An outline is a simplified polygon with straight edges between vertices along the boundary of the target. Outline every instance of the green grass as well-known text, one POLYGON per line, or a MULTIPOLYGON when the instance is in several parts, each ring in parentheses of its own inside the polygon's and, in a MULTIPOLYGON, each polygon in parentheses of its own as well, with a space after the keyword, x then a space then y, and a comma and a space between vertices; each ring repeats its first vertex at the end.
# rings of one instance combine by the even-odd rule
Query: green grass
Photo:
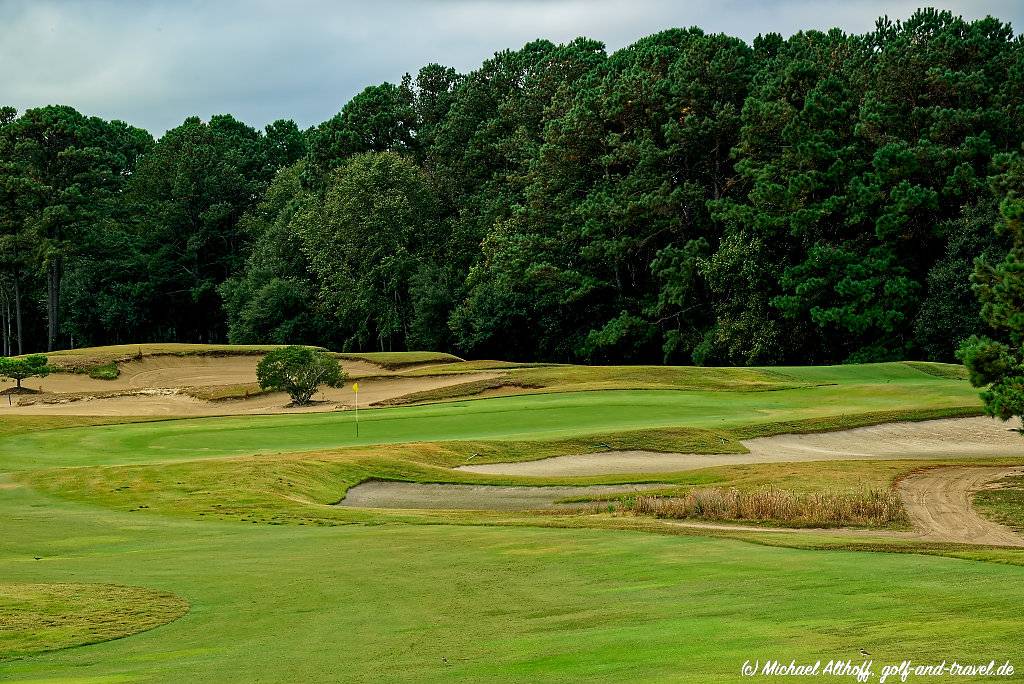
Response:
POLYGON ((114 380, 118 378, 120 374, 120 370, 118 366, 115 362, 110 362, 110 363, 94 366, 88 371, 89 378, 104 380, 114 380))
POLYGON ((182 619, 128 638, 1 663, 0 680, 35 680, 195 682, 310 681, 330 677, 342 681, 606 681, 663 681, 732 682, 745 658, 773 655, 802 659, 856 656, 865 647, 878 661, 1011 658, 1024 647, 1013 606, 1024 600, 1024 567, 921 556, 780 549, 720 539, 661 536, 617 531, 404 525, 317 527, 249 525, 108 511, 45 497, 22 487, 1 496, 0 576, 17 583, 84 581, 146 587, 184 597, 193 607, 182 619))
POLYGON ((179 618, 187 612, 189 604, 173 594, 132 587, 103 584, 34 583, 24 584, 0 583, 0 661, 38 653, 112 640, 155 628, 179 618))
MULTIPOLYGON (((680 389, 561 392, 374 410, 361 413, 358 441, 350 412, 130 422, 134 419, 0 417, 0 573, 5 584, 115 584, 181 597, 192 609, 178 620, 123 639, 32 655, 0 664, 0 681, 297 681, 330 678, 345 681, 673 681, 732 682, 745 658, 854 658, 863 647, 879 661, 1008 658, 1024 647, 1013 607, 1024 597, 1024 552, 909 543, 871 532, 863 539, 821 532, 700 532, 626 514, 540 516, 522 513, 371 511, 333 507, 350 485, 372 478, 435 482, 519 483, 528 481, 449 470, 452 465, 544 457, 613 447, 739 453, 741 438, 790 431, 820 431, 893 420, 977 414, 980 402, 965 382, 903 364, 788 369, 765 375, 668 373, 680 389), (957 555, 959 559, 877 551, 957 555)), ((656 477, 625 475, 572 479, 582 483, 661 481, 668 492, 698 487, 735 487, 747 492, 774 485, 796 493, 884 488, 923 461, 735 466, 656 477)), ((562 366, 537 369, 568 389, 598 382, 632 382, 621 369, 585 373, 562 366)), ((18 616, 47 614, 46 595, 24 603, 18 616)), ((567 484, 568 478, 533 479, 531 484, 567 484)), ((636 381, 660 382, 664 377, 644 371, 636 381)))
POLYGON ((716 431, 745 429, 754 431, 784 422, 819 421, 822 429, 859 424, 856 417, 866 414, 932 411, 937 415, 976 412, 979 402, 975 391, 965 383, 927 375, 902 364, 882 364, 872 366, 785 370, 786 374, 814 384, 768 392, 654 390, 586 391, 505 397, 363 411, 360 417, 360 438, 356 438, 353 412, 190 419, 158 424, 131 424, 36 433, 0 439, 0 470, 53 466, 128 463, 316 450, 348 446, 453 440, 553 440, 682 427, 716 431))

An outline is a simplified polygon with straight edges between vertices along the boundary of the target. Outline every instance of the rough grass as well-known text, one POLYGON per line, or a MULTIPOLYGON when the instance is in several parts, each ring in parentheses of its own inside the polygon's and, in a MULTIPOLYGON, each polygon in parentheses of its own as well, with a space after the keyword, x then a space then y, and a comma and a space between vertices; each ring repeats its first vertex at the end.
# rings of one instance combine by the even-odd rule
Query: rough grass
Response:
POLYGON ((491 370, 504 371, 498 378, 412 394, 382 402, 381 407, 452 400, 486 394, 490 396, 606 390, 660 390, 757 392, 876 382, 880 379, 892 383, 912 382, 924 375, 951 381, 966 381, 965 369, 958 365, 923 362, 903 362, 849 366, 759 368, 664 366, 585 366, 562 364, 529 364, 495 361, 470 361, 408 370, 409 375, 442 375, 491 370))
POLYGON ((60 372, 91 373, 97 368, 153 356, 209 356, 262 355, 282 345, 219 345, 172 343, 147 343, 131 345, 114 345, 55 351, 46 353, 50 365, 60 372))
POLYGON ((1024 532, 1024 476, 1018 475, 1002 479, 996 483, 994 488, 984 489, 976 493, 974 500, 975 507, 983 514, 995 521, 1008 526, 1020 532, 1024 532))
POLYGON ((963 365, 932 362, 920 362, 910 361, 904 363, 908 366, 924 373, 945 379, 964 380, 968 380, 968 374, 967 370, 963 365))
POLYGON ((376 407, 401 406, 415 404, 440 402, 455 399, 463 399, 480 395, 493 390, 541 390, 541 386, 530 386, 514 382, 511 378, 505 377, 480 380, 415 392, 377 402, 371 406, 376 407))
POLYGON ((741 440, 785 434, 810 434, 866 427, 894 422, 935 420, 939 419, 975 417, 985 414, 980 405, 972 406, 968 405, 937 408, 899 409, 807 418, 795 420, 784 420, 761 423, 753 423, 736 427, 730 431, 735 439, 741 440))
POLYGON ((650 389, 758 391, 797 388, 809 384, 782 372, 760 368, 722 368, 671 366, 553 366, 521 368, 509 374, 510 381, 526 387, 538 386, 553 390, 650 389))
POLYGON ((472 361, 414 370, 411 374, 419 376, 448 375, 491 370, 505 371, 499 377, 417 392, 379 402, 375 406, 381 407, 433 403, 474 397, 482 394, 505 395, 616 390, 762 391, 805 387, 811 384, 768 369, 676 367, 670 366, 590 366, 543 364, 523 364, 489 361, 472 361))
POLYGON ((188 603, 174 594, 142 588, 104 584, 37 583, 0 583, 0 661, 60 649, 112 640, 151 629, 177 619, 189 611, 188 603))
POLYGON ((855 494, 828 491, 811 493, 802 493, 769 487, 760 490, 744 491, 734 488, 697 488, 673 497, 639 495, 624 498, 620 507, 635 514, 662 518, 741 522, 752 521, 777 525, 803 527, 833 527, 854 526, 877 527, 907 527, 910 521, 897 492, 890 489, 871 489, 855 494))
POLYGON ((187 396, 206 401, 218 401, 246 399, 269 393, 271 391, 262 389, 258 383, 244 383, 233 385, 195 386, 184 388, 180 391, 187 396))
POLYGON ((170 418, 148 416, 80 416, 40 415, 5 415, 0 417, 0 438, 47 430, 56 430, 70 428, 170 420, 170 418))
POLYGON ((451 354, 439 352, 425 352, 409 351, 402 352, 333 353, 335 357, 344 360, 364 361, 388 370, 395 370, 430 364, 459 363, 463 360, 451 354))

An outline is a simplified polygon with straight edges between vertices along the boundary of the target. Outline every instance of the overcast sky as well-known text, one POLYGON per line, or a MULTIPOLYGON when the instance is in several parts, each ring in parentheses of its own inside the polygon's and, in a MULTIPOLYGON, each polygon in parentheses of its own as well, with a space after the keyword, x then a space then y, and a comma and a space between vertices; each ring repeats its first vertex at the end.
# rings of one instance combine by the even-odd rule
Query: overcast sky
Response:
MULTIPOLYGON (((671 27, 699 26, 710 32, 724 32, 750 40, 760 33, 778 32, 788 36, 799 29, 840 27, 851 32, 869 31, 879 15, 906 18, 921 2, 866 0, 678 0, 382 0, 358 2, 319 0, 0 0, 0 104, 23 108, 54 103, 69 104, 88 114, 121 119, 159 134, 191 115, 230 113, 257 127, 279 118, 292 118, 304 127, 326 120, 364 86, 398 78, 434 61, 468 72, 498 49, 517 48, 538 36, 561 42, 583 35, 603 41, 610 51, 628 45, 639 37, 671 27)), ((1020 0, 964 0, 936 5, 973 18, 991 14, 1012 23, 1018 34, 1024 29, 1024 3, 1020 0)))

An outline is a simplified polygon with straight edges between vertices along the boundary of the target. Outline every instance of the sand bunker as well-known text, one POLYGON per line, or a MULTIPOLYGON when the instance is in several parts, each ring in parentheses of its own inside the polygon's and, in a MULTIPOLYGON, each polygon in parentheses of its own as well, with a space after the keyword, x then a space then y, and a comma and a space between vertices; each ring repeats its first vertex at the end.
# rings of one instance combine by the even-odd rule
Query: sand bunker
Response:
POLYGON ((664 486, 655 484, 639 485, 580 486, 532 487, 448 484, 427 484, 400 482, 369 481, 349 489, 345 497, 338 505, 352 507, 400 509, 521 510, 530 510, 554 508, 577 508, 590 505, 586 503, 559 503, 560 500, 577 497, 622 494, 664 486))
POLYGON ((834 432, 798 435, 783 435, 742 441, 748 454, 695 454, 618 451, 562 456, 532 461, 461 466, 456 469, 479 473, 518 476, 580 476, 631 473, 664 473, 727 465, 835 460, 925 459, 974 456, 1024 456, 1024 436, 1007 428, 1013 426, 993 419, 978 417, 887 424, 834 432))
POLYGON ((120 376, 112 380, 96 380, 84 374, 56 373, 44 378, 34 378, 26 381, 27 386, 49 393, 105 392, 130 389, 146 389, 230 385, 256 382, 256 367, 261 357, 256 355, 232 356, 148 356, 141 359, 119 364, 120 376))
MULTIPOLYGON (((18 405, 19 398, 15 397, 13 406, 7 404, 7 399, 0 399, 0 415, 166 416, 196 417, 201 416, 319 412, 341 410, 354 406, 354 396, 349 382, 343 388, 323 388, 314 395, 314 403, 303 407, 290 407, 287 395, 283 393, 262 394, 246 399, 207 401, 194 398, 174 388, 161 389, 157 388, 124 388, 124 392, 138 392, 123 396, 79 399, 72 401, 62 401, 59 395, 49 395, 47 400, 58 403, 43 403, 37 394, 24 399, 32 404, 18 405)), ((414 393, 492 378, 499 374, 492 372, 483 372, 437 376, 406 376, 394 375, 360 379, 359 406, 364 408, 374 403, 414 393)), ((105 391, 123 391, 107 385, 105 391)), ((146 381, 155 381, 153 375, 146 381)), ((93 384, 105 382, 92 380, 93 384)))
MULTIPOLYGON (((56 373, 43 378, 32 378, 23 383, 28 387, 48 393, 74 393, 105 392, 134 389, 164 389, 188 387, 208 387, 256 383, 256 368, 262 356, 257 355, 191 356, 155 355, 119 364, 120 376, 112 380, 97 380, 84 374, 56 373)), ((356 360, 342 360, 341 365, 350 378, 399 375, 399 372, 387 370, 368 362, 356 360)))

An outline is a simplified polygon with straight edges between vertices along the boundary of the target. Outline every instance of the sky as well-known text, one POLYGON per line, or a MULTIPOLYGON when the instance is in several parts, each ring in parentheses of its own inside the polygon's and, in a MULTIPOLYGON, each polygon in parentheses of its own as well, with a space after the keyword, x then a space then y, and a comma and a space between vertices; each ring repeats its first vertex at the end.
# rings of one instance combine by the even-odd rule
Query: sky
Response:
MULTIPOLYGON (((0 103, 21 109, 48 104, 69 104, 88 114, 127 121, 158 135, 189 117, 228 113, 259 128, 276 119, 293 118, 304 128, 332 117, 345 102, 367 85, 393 81, 433 61, 467 72, 500 49, 515 49, 538 37, 561 43, 581 35, 603 41, 610 52, 665 28, 699 26, 709 32, 724 32, 750 41, 760 33, 777 32, 787 36, 801 29, 839 27, 849 32, 869 32, 877 17, 906 18, 921 1, 817 0, 381 0, 357 2, 337 0, 0 0, 0 103)), ((1017 34, 1024 31, 1024 0, 959 0, 933 5, 973 19, 990 14, 1012 23, 1017 34)))

